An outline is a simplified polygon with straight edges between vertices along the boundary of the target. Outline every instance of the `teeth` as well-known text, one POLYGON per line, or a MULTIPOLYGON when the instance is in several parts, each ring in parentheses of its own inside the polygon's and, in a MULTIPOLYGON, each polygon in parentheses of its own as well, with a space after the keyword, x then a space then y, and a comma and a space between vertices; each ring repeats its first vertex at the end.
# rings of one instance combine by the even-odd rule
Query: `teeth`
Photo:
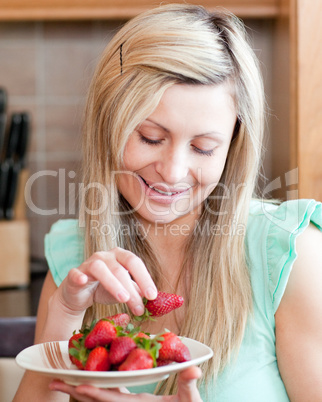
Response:
POLYGON ((142 179, 148 187, 157 192, 163 195, 171 196, 179 193, 181 191, 173 192, 169 192, 163 191, 159 189, 155 188, 147 183, 141 176, 142 179))
POLYGON ((157 189, 152 186, 148 185, 148 187, 157 192, 163 195, 172 196, 172 195, 177 194, 177 192, 171 193, 173 192, 167 192, 157 189))

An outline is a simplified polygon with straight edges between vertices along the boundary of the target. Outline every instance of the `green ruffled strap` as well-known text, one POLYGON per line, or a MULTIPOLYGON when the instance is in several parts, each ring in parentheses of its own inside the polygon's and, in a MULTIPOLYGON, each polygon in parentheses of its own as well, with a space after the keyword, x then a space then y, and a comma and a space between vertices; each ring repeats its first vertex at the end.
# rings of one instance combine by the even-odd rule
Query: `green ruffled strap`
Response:
POLYGON ((78 267, 84 260, 84 237, 81 230, 78 225, 78 220, 74 219, 68 219, 64 220, 60 220, 53 224, 49 233, 45 237, 45 255, 54 280, 58 287, 67 275, 70 269, 78 267))
POLYGON ((312 223, 322 231, 322 211, 321 204, 313 200, 307 200, 304 199, 288 201, 283 203, 274 211, 270 211, 264 214, 270 221, 267 238, 267 262, 269 281, 269 289, 272 300, 274 312, 275 313, 279 305, 285 290, 292 267, 297 255, 295 242, 298 235, 300 234, 312 223))

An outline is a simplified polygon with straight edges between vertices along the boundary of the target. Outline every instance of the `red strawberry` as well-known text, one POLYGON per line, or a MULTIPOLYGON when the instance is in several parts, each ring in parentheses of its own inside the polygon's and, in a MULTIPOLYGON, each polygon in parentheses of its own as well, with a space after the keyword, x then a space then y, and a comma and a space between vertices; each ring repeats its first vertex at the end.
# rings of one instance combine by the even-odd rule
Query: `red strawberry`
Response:
POLYGON ((102 319, 96 323, 94 327, 90 333, 86 337, 84 344, 86 348, 91 349, 97 346, 105 346, 111 343, 111 342, 117 335, 117 331, 112 323, 104 319, 102 319))
POLYGON ((130 317, 128 314, 124 313, 120 313, 112 316, 106 317, 107 320, 109 320, 113 321, 115 326, 120 326, 124 329, 127 327, 130 322, 130 317))
POLYGON ((162 334, 158 336, 157 335, 157 339, 162 343, 169 339, 173 337, 177 337, 177 335, 171 332, 166 332, 162 334), (162 338, 160 341, 159 338, 162 338))
POLYGON ((173 310, 181 307, 184 301, 183 297, 175 294, 171 294, 163 292, 158 292, 156 299, 152 300, 148 300, 144 299, 145 307, 145 311, 143 315, 138 317, 136 315, 135 318, 138 322, 146 319, 150 317, 150 316, 155 317, 159 317, 169 313, 173 310))
POLYGON ((121 363, 125 360, 132 350, 136 348, 137 346, 135 342, 132 338, 126 336, 122 336, 122 337, 115 338, 111 343, 110 347, 110 351, 109 355, 111 364, 116 365, 120 364, 121 363))
POLYGON ((160 367, 168 365, 174 362, 171 360, 161 360, 157 359, 157 367, 160 367))
POLYGON ((133 350, 132 350, 126 359, 121 365, 119 368, 119 371, 126 371, 137 370, 148 369, 152 368, 154 364, 153 359, 151 355, 147 350, 138 348, 133 350))
POLYGON ((172 333, 165 333, 160 336, 165 339, 162 341, 160 341, 162 346, 159 351, 158 360, 169 360, 177 362, 182 362, 191 360, 190 354, 189 350, 187 346, 183 344, 179 337, 172 333))
POLYGON ((87 361, 85 365, 85 370, 94 371, 108 371, 110 367, 109 355, 107 349, 101 346, 98 346, 90 352, 87 361))
POLYGON ((70 359, 72 363, 76 365, 78 369, 83 369, 84 367, 82 362, 80 359, 80 353, 81 345, 79 341, 83 336, 83 334, 81 333, 75 333, 69 340, 68 346, 69 356, 70 359))
POLYGON ((139 338, 150 339, 149 335, 143 332, 138 332, 134 337, 135 339, 139 338))

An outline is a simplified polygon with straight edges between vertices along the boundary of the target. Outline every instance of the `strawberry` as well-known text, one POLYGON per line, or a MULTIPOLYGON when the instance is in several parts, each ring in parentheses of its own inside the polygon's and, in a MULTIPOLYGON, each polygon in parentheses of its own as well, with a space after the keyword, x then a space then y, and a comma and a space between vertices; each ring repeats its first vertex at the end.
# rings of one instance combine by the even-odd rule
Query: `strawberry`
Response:
POLYGON ((92 371, 108 371, 110 367, 109 355, 107 349, 101 346, 98 346, 89 353, 87 361, 85 365, 85 370, 92 371))
POLYGON ((105 346, 110 344, 113 339, 117 337, 117 331, 112 323, 104 319, 97 322, 89 334, 86 336, 84 344, 86 348, 91 349, 95 348, 97 346, 105 346))
POLYGON ((116 338, 111 342, 109 355, 111 364, 113 365, 117 365, 121 363, 125 360, 132 350, 136 348, 137 346, 134 340, 131 338, 127 336, 122 336, 117 338, 116 338))
POLYGON ((138 332, 134 337, 135 339, 139 338, 150 339, 149 335, 146 333, 142 332, 138 332))
POLYGON ((137 370, 148 369, 152 368, 154 364, 153 359, 150 352, 144 349, 137 348, 137 349, 132 350, 126 359, 121 365, 119 368, 119 371, 126 371, 137 370))
POLYGON ((184 301, 183 297, 178 295, 162 292, 158 292, 156 299, 152 300, 143 299, 145 306, 145 311, 143 315, 133 317, 138 321, 142 321, 151 317, 159 317, 169 313, 173 310, 181 307, 184 301))
POLYGON ((170 332, 169 333, 165 333, 161 335, 164 341, 160 340, 158 341, 161 342, 161 347, 159 351, 158 360, 169 360, 177 362, 183 362, 191 360, 190 354, 189 350, 187 346, 183 344, 179 337, 174 334, 170 332))
POLYGON ((115 326, 119 326, 123 328, 124 329, 127 327, 130 322, 130 317, 128 314, 124 313, 122 313, 111 316, 105 318, 113 322, 115 326))
POLYGON ((82 348, 81 341, 84 335, 81 333, 74 333, 72 337, 69 340, 68 345, 69 357, 72 363, 76 365, 78 369, 84 369, 84 361, 85 355, 80 352, 82 348))
POLYGON ((169 339, 173 337, 174 337, 178 336, 172 332, 169 331, 157 336, 157 338, 161 343, 168 340, 169 339))
POLYGON ((174 362, 171 360, 163 360, 157 359, 157 367, 160 367, 168 365, 174 362))

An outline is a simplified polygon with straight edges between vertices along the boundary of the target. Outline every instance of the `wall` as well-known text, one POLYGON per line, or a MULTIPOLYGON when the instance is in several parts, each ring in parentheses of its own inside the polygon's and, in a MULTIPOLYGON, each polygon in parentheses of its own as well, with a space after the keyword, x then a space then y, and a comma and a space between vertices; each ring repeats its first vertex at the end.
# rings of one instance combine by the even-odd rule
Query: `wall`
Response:
MULTIPOLYGON (((9 94, 9 113, 22 110, 30 112, 32 116, 32 136, 29 150, 28 165, 31 176, 40 172, 48 171, 46 175, 41 176, 32 184, 31 201, 42 210, 58 209, 57 213, 50 215, 38 214, 28 208, 28 218, 31 224, 31 255, 35 258, 42 258, 44 254, 43 247, 43 239, 53 222, 61 218, 73 218, 77 213, 77 199, 75 207, 71 201, 74 197, 68 197, 69 192, 79 180, 81 121, 86 91, 98 57, 108 41, 121 24, 121 22, 97 21, 93 22, 60 22, 0 23, 0 86, 5 86, 9 94), (63 196, 63 188, 66 192, 66 197, 63 196)), ((272 39, 273 23, 270 19, 245 21, 251 35, 255 51, 261 61, 267 94, 268 104, 270 101, 272 78, 272 39)), ((266 142, 267 151, 264 164, 264 173, 270 180, 272 172, 270 136, 268 134, 266 142)), ((268 122, 268 133, 271 119, 269 115, 268 122)))

